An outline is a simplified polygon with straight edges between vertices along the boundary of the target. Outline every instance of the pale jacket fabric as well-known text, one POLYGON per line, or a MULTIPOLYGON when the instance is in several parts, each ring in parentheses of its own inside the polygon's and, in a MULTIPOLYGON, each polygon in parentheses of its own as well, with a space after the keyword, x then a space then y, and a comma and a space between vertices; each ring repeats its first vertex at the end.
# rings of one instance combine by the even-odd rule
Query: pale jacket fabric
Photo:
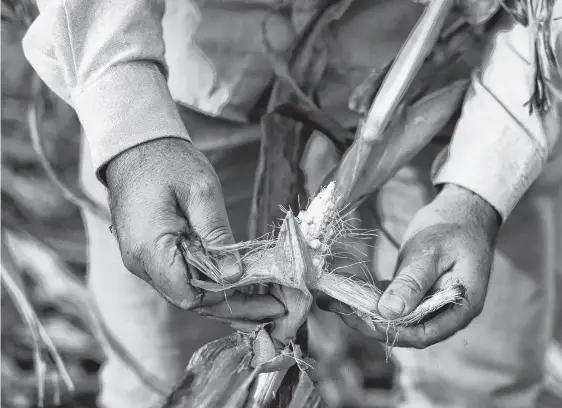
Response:
MULTIPOLYGON (((189 140, 189 133, 177 112, 176 101, 206 114, 243 122, 248 111, 257 101, 274 75, 261 51, 261 21, 268 16, 276 48, 283 49, 295 38, 295 27, 282 14, 271 13, 275 0, 236 1, 144 0, 112 1, 108 0, 39 1, 41 13, 29 30, 23 42, 25 55, 46 84, 76 109, 88 140, 95 169, 99 170, 114 157, 128 148, 153 139, 172 136, 189 140)), ((558 133, 545 134, 536 115, 530 115, 523 105, 529 98, 531 85, 527 32, 525 28, 518 26, 499 35, 478 80, 474 81, 452 141, 446 161, 436 173, 435 184, 454 183, 470 189, 491 203, 505 219, 542 170, 558 139, 558 133)), ((347 28, 360 34, 350 44, 340 44, 340 50, 350 59, 381 54, 376 45, 391 43, 385 51, 395 53, 419 14, 419 6, 407 0, 372 1, 371 14, 355 13, 356 23, 347 28), (361 38, 361 23, 385 29, 379 37, 361 38)), ((561 27, 558 21, 552 37, 556 40, 561 27)), ((555 8, 562 9, 560 0, 555 8)))

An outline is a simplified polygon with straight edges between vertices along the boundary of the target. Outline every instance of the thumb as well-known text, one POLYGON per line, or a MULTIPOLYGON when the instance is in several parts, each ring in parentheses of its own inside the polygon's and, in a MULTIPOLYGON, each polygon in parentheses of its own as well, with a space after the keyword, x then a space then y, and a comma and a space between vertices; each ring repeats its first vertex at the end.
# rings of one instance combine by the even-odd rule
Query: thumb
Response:
POLYGON ((409 254, 405 254, 397 269, 398 273, 394 280, 389 284, 378 302, 378 312, 384 318, 392 320, 406 315, 412 312, 420 303, 431 288, 435 283, 438 277, 438 255, 433 251, 422 250, 409 254))
MULTIPOLYGON (((211 167, 198 174, 197 180, 189 180, 189 187, 176 192, 181 210, 185 213, 190 227, 203 241, 207 246, 220 246, 234 244, 234 240, 228 219, 220 182, 211 167)), ((227 280, 232 282, 238 280, 243 273, 238 252, 229 252, 218 260, 220 274, 227 280)))

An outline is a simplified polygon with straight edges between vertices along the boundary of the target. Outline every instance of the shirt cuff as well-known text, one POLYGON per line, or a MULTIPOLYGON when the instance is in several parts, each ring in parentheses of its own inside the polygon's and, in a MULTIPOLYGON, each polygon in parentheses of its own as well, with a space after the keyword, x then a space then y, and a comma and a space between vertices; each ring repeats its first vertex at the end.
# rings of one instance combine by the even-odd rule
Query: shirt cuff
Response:
POLYGON ((517 203, 540 174, 546 161, 545 151, 526 128, 501 106, 492 94, 479 88, 484 86, 476 79, 473 83, 479 98, 468 98, 463 109, 463 113, 457 125, 452 143, 435 162, 433 181, 434 185, 447 184, 456 184, 477 194, 494 207, 505 221, 517 203))
POLYGON ((539 176, 558 136, 553 132, 547 133, 537 112, 530 113, 528 103, 533 91, 533 75, 532 58, 528 45, 529 33, 527 28, 508 19, 493 36, 480 70, 475 73, 450 145, 442 164, 433 178, 435 184, 455 184, 468 189, 479 195, 494 207, 505 221, 521 198, 539 176))
POLYGON ((177 107, 170 94, 165 77, 155 64, 148 63, 129 63, 112 67, 99 78, 73 96, 73 104, 80 120, 90 147, 94 169, 99 180, 105 183, 101 171, 110 160, 128 149, 148 141, 166 137, 176 137, 190 141, 187 131, 178 112, 177 107))

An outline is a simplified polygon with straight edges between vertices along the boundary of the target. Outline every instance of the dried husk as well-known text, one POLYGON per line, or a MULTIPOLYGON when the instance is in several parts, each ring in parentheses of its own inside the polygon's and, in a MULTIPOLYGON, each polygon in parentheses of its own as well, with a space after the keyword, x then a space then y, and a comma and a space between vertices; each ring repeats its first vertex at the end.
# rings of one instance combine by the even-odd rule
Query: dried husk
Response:
POLYGON ((251 376, 250 362, 252 354, 251 340, 250 335, 239 333, 234 334, 209 343, 202 347, 192 356, 183 379, 177 388, 170 395, 162 408, 186 408, 190 407, 213 408, 225 405, 232 396, 237 396, 244 388, 245 381, 251 376), (225 379, 225 373, 228 373, 229 377, 225 379))
MULTIPOLYGON (((278 339, 284 344, 294 338, 297 328, 304 322, 303 318, 286 324, 285 320, 308 312, 312 298, 310 290, 319 290, 338 300, 343 302, 377 322, 386 323, 390 322, 377 314, 377 302, 381 293, 376 285, 348 276, 329 271, 325 262, 337 233, 350 234, 354 231, 337 231, 338 227, 343 229, 336 207, 339 198, 335 188, 336 184, 332 183, 312 200, 307 210, 302 211, 297 218, 288 210, 277 239, 263 244, 263 250, 255 250, 242 258, 244 274, 238 282, 230 283, 222 280, 220 272, 216 267, 208 270, 200 269, 210 280, 191 280, 192 285, 208 291, 221 291, 251 284, 275 283, 298 291, 298 301, 292 305, 285 303, 289 309, 288 315, 275 323, 279 333, 284 333, 278 339), (311 213, 322 213, 322 220, 315 219, 311 213), (328 209, 328 211, 318 211, 317 208, 328 209), (311 247, 313 240, 318 242, 311 247)), ((456 300, 463 295, 460 283, 451 283, 449 288, 427 299, 412 314, 391 322, 396 325, 408 325, 416 322, 438 307, 456 300)), ((204 268, 213 254, 202 250, 197 251, 187 241, 183 250, 188 261, 200 268, 204 268)), ((257 247, 255 241, 247 247, 257 247)))
POLYGON ((255 380, 252 385, 245 403, 244 408, 255 408, 268 407, 276 397, 277 392, 287 373, 288 369, 283 370, 260 374, 255 380))

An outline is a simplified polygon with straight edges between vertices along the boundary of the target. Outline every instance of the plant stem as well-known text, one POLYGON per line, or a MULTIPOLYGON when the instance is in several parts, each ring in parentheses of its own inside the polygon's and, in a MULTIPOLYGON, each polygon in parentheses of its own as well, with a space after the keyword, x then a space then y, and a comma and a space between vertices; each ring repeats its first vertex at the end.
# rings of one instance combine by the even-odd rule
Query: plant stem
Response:
POLYGON ((358 129, 355 141, 343 158, 333 178, 336 183, 336 188, 343 196, 339 202, 340 206, 349 204, 349 198, 362 174, 375 145, 384 145, 384 131, 397 110, 404 94, 417 74, 426 57, 435 45, 447 17, 454 4, 454 0, 434 0, 427 7, 394 61, 379 90, 363 124, 358 129))

